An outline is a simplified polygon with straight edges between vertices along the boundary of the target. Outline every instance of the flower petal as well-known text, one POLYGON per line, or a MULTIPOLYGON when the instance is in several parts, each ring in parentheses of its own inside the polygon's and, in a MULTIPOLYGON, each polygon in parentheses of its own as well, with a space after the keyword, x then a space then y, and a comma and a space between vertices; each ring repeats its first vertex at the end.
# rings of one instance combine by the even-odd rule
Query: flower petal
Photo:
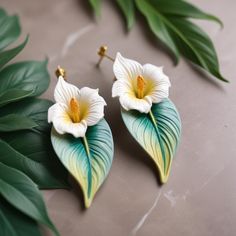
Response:
POLYGON ((76 97, 79 95, 79 89, 75 86, 65 81, 63 77, 61 75, 58 79, 58 82, 55 89, 54 94, 54 98, 57 103, 63 103, 67 105, 69 105, 71 98, 76 97))
POLYGON ((117 80, 125 80, 131 82, 135 79, 137 78, 137 76, 141 75, 143 70, 142 65, 135 61, 122 57, 122 55, 118 52, 116 56, 115 63, 114 61, 113 67, 113 71, 117 80))
POLYGON ((127 80, 117 80, 113 83, 112 90, 112 97, 122 96, 122 95, 126 93, 127 94, 133 95, 134 97, 134 90, 132 84, 127 80))
POLYGON ((84 137, 87 129, 87 124, 85 120, 83 120, 79 123, 73 123, 70 118, 67 112, 68 108, 65 104, 61 103, 57 103, 55 104, 49 108, 48 113, 48 122, 52 122, 55 129, 59 134, 63 134, 68 133, 72 134, 73 136, 77 138, 80 137, 84 137))
POLYGON ((128 111, 129 110, 137 110, 142 113, 148 113, 150 111, 152 104, 152 99, 148 96, 142 99, 139 99, 133 96, 131 96, 128 94, 123 94, 119 99, 121 105, 124 109, 128 111))
POLYGON ((80 92, 79 100, 81 108, 84 106, 87 106, 87 111, 84 118, 86 121, 88 126, 91 126, 97 124, 104 116, 104 107, 106 104, 105 100, 98 94, 99 89, 93 89, 86 87, 85 87, 81 89, 80 92))
POLYGON ((151 98, 153 103, 157 103, 162 101, 163 99, 168 97, 169 95, 169 88, 171 85, 168 76, 167 76, 163 73, 163 69, 162 67, 158 67, 151 64, 145 64, 143 67, 143 75, 146 80, 150 83, 152 84, 152 88, 150 90, 149 94, 148 94, 151 98))

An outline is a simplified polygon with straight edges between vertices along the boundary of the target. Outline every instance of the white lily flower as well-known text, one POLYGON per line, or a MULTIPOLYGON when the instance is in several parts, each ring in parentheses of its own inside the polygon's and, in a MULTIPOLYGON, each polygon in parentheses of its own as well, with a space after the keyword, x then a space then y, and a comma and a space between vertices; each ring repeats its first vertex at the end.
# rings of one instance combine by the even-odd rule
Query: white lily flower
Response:
POLYGON ((84 137, 88 126, 92 126, 98 123, 104 116, 104 107, 106 104, 105 100, 98 94, 98 89, 93 89, 86 87, 80 89, 73 85, 65 81, 62 76, 59 76, 57 85, 54 92, 54 96, 56 103, 48 109, 48 123, 52 122, 55 129, 59 134, 63 134, 68 133, 72 134, 76 138, 80 137, 84 137))
POLYGON ((142 113, 148 113, 151 109, 153 103, 158 103, 169 96, 169 88, 171 85, 169 79, 163 72, 163 68, 155 66, 151 64, 147 64, 143 65, 143 66, 136 61, 124 58, 120 53, 117 53, 113 68, 114 73, 117 80, 114 83, 112 89, 112 97, 119 97, 120 105, 126 110, 130 110, 135 109, 142 113))

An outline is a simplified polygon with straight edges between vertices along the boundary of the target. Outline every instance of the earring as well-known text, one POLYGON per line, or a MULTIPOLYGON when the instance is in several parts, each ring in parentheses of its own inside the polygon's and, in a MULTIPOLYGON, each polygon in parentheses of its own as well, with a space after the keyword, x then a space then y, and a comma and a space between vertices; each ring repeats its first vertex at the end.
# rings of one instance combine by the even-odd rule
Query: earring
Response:
POLYGON ((151 64, 142 65, 136 61, 124 57, 118 52, 115 59, 114 59, 106 54, 107 50, 107 46, 102 46, 98 52, 100 58, 97 65, 99 67, 104 57, 110 59, 113 63, 113 71, 116 79, 112 87, 112 97, 119 97, 119 101, 121 106, 121 113, 124 123, 131 134, 134 138, 150 156, 156 165, 160 175, 160 180, 162 183, 166 183, 168 179, 171 167, 173 157, 175 153, 180 139, 181 131, 181 122, 180 117, 176 108, 172 101, 168 98, 169 94, 170 81, 163 71, 163 67, 158 67, 151 64))
POLYGON ((86 87, 80 89, 73 85, 65 81, 66 75, 65 70, 60 67, 57 68, 56 73, 58 80, 54 93, 54 96, 56 103, 49 108, 48 113, 48 122, 53 124, 51 132, 51 139, 52 145, 59 159, 78 182, 82 189, 86 209, 90 206, 95 194, 106 178, 111 167, 114 153, 114 147, 112 134, 109 126, 104 118, 104 107, 106 104, 105 100, 98 94, 98 89, 93 89, 86 87))

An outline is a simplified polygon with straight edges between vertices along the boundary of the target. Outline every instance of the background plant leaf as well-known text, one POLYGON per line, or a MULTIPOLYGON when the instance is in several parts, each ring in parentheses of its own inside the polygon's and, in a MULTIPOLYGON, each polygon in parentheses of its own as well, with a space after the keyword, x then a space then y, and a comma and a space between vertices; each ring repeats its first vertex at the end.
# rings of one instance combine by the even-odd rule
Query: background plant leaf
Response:
POLYGON ((211 14, 205 12, 193 5, 185 1, 181 0, 174 1, 172 0, 150 0, 151 3, 163 14, 173 16, 178 16, 182 17, 199 19, 208 20, 214 21, 218 23, 222 26, 223 26, 223 24, 221 20, 217 17, 211 14))
POLYGON ((134 1, 132 0, 116 0, 117 3, 124 15, 126 19, 127 24, 127 28, 130 30, 134 24, 135 18, 135 14, 134 1))
POLYGON ((102 0, 89 0, 89 2, 93 9, 97 18, 98 17, 101 15, 101 4, 102 0))
POLYGON ((0 116, 5 116, 12 112, 17 115, 25 116, 33 120, 38 125, 32 130, 27 130, 1 134, 2 139, 8 143, 13 150, 11 155, 13 160, 9 160, 7 152, 1 157, 8 161, 9 165, 21 170, 27 174, 38 184, 40 188, 46 189, 55 188, 67 188, 69 187, 67 179, 68 177, 68 173, 55 154, 50 141, 50 133, 51 127, 47 121, 47 110, 53 103, 47 100, 32 98, 28 98, 28 99, 3 107, 0 112, 0 116), (18 157, 18 160, 17 160, 13 157, 18 157))
POLYGON ((0 51, 1 51, 16 40, 20 35, 21 31, 19 23, 19 20, 17 16, 8 16, 4 9, 0 8, 0 51))
POLYGON ((12 148, 12 147, 2 140, 0 140, 0 149, 1 151, 0 162, 10 167, 12 167, 23 172, 24 173, 29 177, 41 188, 45 188, 58 186, 60 188, 65 187, 66 185, 60 182, 60 178, 57 179, 57 177, 53 175, 52 168, 48 170, 47 166, 42 163, 32 160, 12 148))
POLYGON ((126 111, 122 108, 122 117, 125 124, 131 134, 136 140, 151 157, 155 163, 160 174, 160 179, 162 183, 165 183, 168 179, 171 167, 173 157, 175 153, 180 139, 181 127, 181 123, 179 115, 173 103, 168 99, 166 99, 161 102, 153 105, 151 109, 153 115, 138 112, 134 110, 130 111, 126 111))
POLYGON ((13 89, 17 89, 29 91, 34 91, 29 95, 32 96, 36 96, 40 95, 48 88, 49 82, 49 75, 47 69, 47 60, 42 62, 38 61, 28 61, 15 63, 7 66, 2 70, 0 72, 0 94, 1 94, 7 91, 11 91, 13 89))
POLYGON ((44 204, 43 198, 40 192, 37 187, 31 179, 21 172, 13 168, 11 168, 1 163, 0 164, 0 193, 2 197, 6 200, 13 206, 20 211, 33 219, 48 227, 58 236, 59 234, 57 230, 49 218, 46 208, 44 204))
POLYGON ((37 236, 41 236, 37 223, 29 217, 19 211, 10 205, 6 200, 1 197, 0 198, 0 223, 1 221, 0 228, 0 235, 5 236, 25 236, 30 235, 37 236))
POLYGON ((2 117, 0 117, 0 132, 7 132, 21 130, 31 129, 37 126, 37 124, 31 119, 25 116, 18 115, 14 114, 10 114, 2 117))
POLYGON ((89 207, 93 199, 95 194, 105 179, 109 172, 112 163, 114 150, 113 144, 113 140, 111 131, 105 119, 102 119, 99 123, 93 126, 88 127, 86 134, 86 139, 78 138, 74 138, 71 134, 63 135, 59 135, 53 128, 51 134, 51 138, 53 146, 59 158, 66 167, 79 183, 82 189, 84 197, 85 205, 87 207, 89 207))
POLYGON ((4 106, 10 103, 18 101, 30 96, 34 93, 34 90, 27 91, 22 89, 10 89, 6 91, 5 91, 0 94, 0 107, 4 106))
POLYGON ((188 2, 183 0, 116 0, 116 1, 123 13, 127 22, 128 27, 132 26, 134 22, 135 8, 146 18, 150 29, 153 33, 170 51, 173 54, 176 64, 179 62, 180 55, 184 56, 191 63, 197 66, 198 69, 201 69, 220 80, 227 83, 229 81, 221 74, 217 54, 212 41, 208 35, 198 26, 190 21, 192 19, 197 19, 208 20, 216 22, 223 26, 222 21, 217 17, 202 10, 188 2))
POLYGON ((37 236, 41 235, 38 229, 37 221, 51 228, 56 235, 60 235, 49 218, 41 195, 35 184, 25 174, 32 178, 40 187, 49 188, 63 188, 68 186, 67 179, 67 172, 57 158, 50 143, 50 127, 47 122, 47 113, 48 107, 52 104, 49 101, 31 98, 25 99, 27 97, 40 95, 48 88, 49 82, 49 75, 46 68, 47 62, 27 61, 6 66, 6 64, 18 54, 23 49, 27 42, 28 38, 21 44, 13 49, 4 50, 19 37, 21 30, 19 20, 17 16, 10 16, 0 7, 0 108, 0 146, 1 151, 0 162, 0 235, 17 236, 33 235, 37 236), (6 140, 12 143, 11 146, 6 140), (26 153, 30 155, 23 155, 26 153), (11 166, 16 168, 8 167, 11 166))
POLYGON ((23 43, 22 43, 18 46, 14 48, 4 51, 0 52, 0 69, 5 65, 18 54, 22 51, 26 44, 28 40, 28 36, 23 43))

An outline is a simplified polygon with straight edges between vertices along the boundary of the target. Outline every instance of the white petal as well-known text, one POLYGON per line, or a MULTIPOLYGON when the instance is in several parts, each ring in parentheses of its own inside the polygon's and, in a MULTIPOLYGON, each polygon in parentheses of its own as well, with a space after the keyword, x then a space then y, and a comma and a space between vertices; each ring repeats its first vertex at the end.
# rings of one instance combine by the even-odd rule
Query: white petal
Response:
POLYGON ((132 85, 129 81, 131 80, 117 80, 113 83, 112 90, 112 97, 122 96, 123 94, 127 93, 133 95, 134 95, 134 90, 132 85))
POLYGON ((84 137, 87 129, 87 124, 85 120, 83 120, 79 123, 73 123, 67 113, 68 108, 65 104, 61 103, 57 103, 55 104, 49 108, 48 113, 48 122, 52 122, 55 129, 59 134, 63 134, 68 133, 72 134, 73 136, 77 138, 80 137, 84 137))
POLYGON ((143 71, 142 65, 137 62, 133 60, 127 59, 125 58, 118 52, 116 56, 115 63, 114 61, 113 67, 113 71, 117 80, 131 80, 131 81, 137 78, 137 76, 142 75, 142 71, 143 71))
POLYGON ((168 76, 167 76, 163 73, 163 69, 162 67, 158 67, 151 64, 147 64, 143 66, 144 72, 143 70, 143 75, 145 79, 151 81, 152 85, 153 83, 153 88, 151 89, 150 94, 148 94, 151 98, 153 103, 157 103, 162 101, 163 99, 168 97, 169 95, 169 88, 171 85, 168 76))
POLYGON ((87 123, 88 126, 91 126, 97 124, 104 116, 104 107, 106 104, 105 100, 98 94, 98 89, 93 89, 86 87, 85 87, 80 90, 80 94, 79 99, 81 105, 83 106, 83 105, 87 106, 87 113, 85 119, 87 123))
POLYGON ((128 111, 129 110, 137 110, 142 113, 148 113, 150 110, 152 105, 152 101, 150 97, 148 96, 147 96, 143 99, 139 99, 135 97, 128 95, 124 95, 119 98, 119 100, 121 105, 124 109, 128 111))
POLYGON ((63 103, 69 105, 71 98, 76 97, 79 95, 79 89, 75 86, 65 81, 61 75, 58 79, 58 82, 55 89, 54 94, 54 98, 57 103, 63 103))

